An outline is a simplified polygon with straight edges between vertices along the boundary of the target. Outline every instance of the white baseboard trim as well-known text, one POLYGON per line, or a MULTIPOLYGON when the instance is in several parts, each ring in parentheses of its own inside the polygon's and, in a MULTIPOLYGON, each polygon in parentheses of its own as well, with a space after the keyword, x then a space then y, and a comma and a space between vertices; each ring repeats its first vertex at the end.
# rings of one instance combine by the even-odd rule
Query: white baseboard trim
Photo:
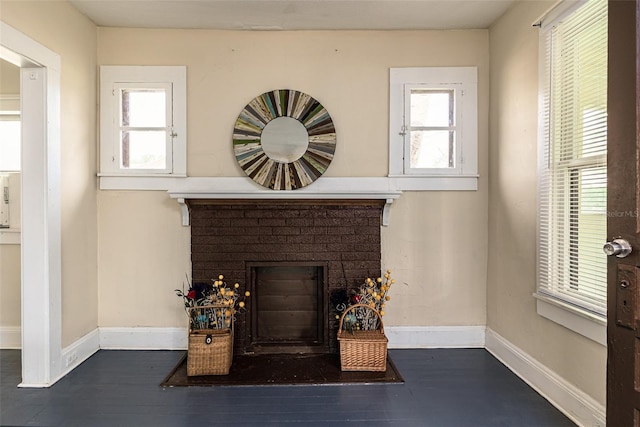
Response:
POLYGON ((100 345, 99 330, 96 328, 70 345, 62 349, 60 362, 60 366, 62 367, 60 376, 53 381, 52 384, 59 380, 86 360, 100 349, 100 345))
POLYGON ((21 349, 21 327, 19 326, 12 327, 6 326, 2 326, 0 329, 0 349, 21 349))
POLYGON ((394 349, 429 348, 483 348, 485 345, 485 326, 392 326, 383 328, 389 340, 388 347, 394 349))
MULTIPOLYGON (((438 327, 385 327, 385 332, 389 340, 389 348, 483 348, 485 339, 485 326, 440 326, 438 327)), ((174 327, 100 327, 100 349, 155 350, 187 350, 187 329, 174 327)))
POLYGON ((569 418, 579 426, 589 427, 598 425, 605 426, 606 411, 605 407, 517 347, 491 329, 487 328, 485 348, 507 367, 569 418))
POLYGON ((100 327, 100 348, 113 350, 117 349, 124 350, 186 350, 188 346, 188 339, 187 328, 173 327, 100 327))

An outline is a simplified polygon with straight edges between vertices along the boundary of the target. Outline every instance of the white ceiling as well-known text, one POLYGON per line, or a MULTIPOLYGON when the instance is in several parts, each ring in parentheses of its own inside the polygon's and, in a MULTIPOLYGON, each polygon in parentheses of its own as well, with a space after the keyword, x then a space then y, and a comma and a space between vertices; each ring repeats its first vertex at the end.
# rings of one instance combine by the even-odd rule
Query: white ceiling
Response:
POLYGON ((250 30, 367 30, 430 29, 467 29, 487 28, 517 0, 69 0, 74 6, 99 26, 153 28, 184 28, 250 30))

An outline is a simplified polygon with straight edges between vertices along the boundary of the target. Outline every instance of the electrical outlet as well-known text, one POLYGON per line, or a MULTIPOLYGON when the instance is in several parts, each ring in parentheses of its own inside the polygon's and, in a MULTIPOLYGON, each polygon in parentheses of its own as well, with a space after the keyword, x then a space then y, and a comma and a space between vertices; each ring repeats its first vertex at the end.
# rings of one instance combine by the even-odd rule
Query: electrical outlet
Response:
POLYGON ((68 367, 77 361, 78 355, 77 357, 77 352, 74 351, 67 355, 65 363, 66 367, 68 367))

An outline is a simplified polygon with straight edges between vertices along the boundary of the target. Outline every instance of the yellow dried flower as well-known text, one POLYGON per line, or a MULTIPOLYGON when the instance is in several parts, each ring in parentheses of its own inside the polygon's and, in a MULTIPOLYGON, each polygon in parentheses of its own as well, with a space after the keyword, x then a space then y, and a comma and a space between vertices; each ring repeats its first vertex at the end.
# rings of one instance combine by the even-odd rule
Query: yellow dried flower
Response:
POLYGON ((392 284, 395 283, 395 279, 391 279, 391 282, 392 284))
POLYGON ((219 281, 220 280, 223 280, 224 278, 224 277, 222 274, 218 276, 219 281))
POLYGON ((374 295, 374 296, 377 301, 381 300, 381 296, 379 295, 374 295))
POLYGON ((381 283, 382 282, 382 278, 380 277, 379 277, 376 279, 378 283, 381 283))
POLYGON ((391 270, 389 269, 385 271, 387 272, 385 273, 391 274, 391 270))
POLYGON ((250 291, 246 291, 245 294, 245 296, 248 296, 246 297, 250 296, 250 291))
POLYGON ((225 312, 225 316, 229 317, 229 315, 230 317, 232 313, 231 310, 227 309, 225 312))
POLYGON ((238 305, 241 309, 242 308, 245 306, 245 303, 241 301, 241 303, 240 301, 238 305))
POLYGON ((388 301, 392 298, 389 296, 385 296, 385 300, 388 301))
POLYGON ((380 312, 379 312, 381 316, 384 316, 385 314, 385 312, 381 310, 380 312))
POLYGON ((240 287, 239 283, 235 283, 234 285, 234 289, 235 287, 236 289, 240 287))

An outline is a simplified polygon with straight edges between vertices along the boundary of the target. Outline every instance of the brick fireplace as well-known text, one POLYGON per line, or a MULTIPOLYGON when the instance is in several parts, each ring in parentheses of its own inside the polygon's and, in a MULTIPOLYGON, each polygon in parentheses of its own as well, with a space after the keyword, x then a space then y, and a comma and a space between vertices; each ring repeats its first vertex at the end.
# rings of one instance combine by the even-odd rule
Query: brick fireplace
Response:
POLYGON ((210 280, 223 273, 228 284, 240 283, 242 292, 248 289, 252 291, 246 310, 237 316, 234 347, 236 354, 268 352, 337 352, 337 332, 336 310, 330 305, 330 295, 337 290, 357 288, 366 277, 379 276, 381 268, 381 250, 380 229, 385 200, 305 200, 187 199, 191 224, 192 278, 194 282, 210 280))

